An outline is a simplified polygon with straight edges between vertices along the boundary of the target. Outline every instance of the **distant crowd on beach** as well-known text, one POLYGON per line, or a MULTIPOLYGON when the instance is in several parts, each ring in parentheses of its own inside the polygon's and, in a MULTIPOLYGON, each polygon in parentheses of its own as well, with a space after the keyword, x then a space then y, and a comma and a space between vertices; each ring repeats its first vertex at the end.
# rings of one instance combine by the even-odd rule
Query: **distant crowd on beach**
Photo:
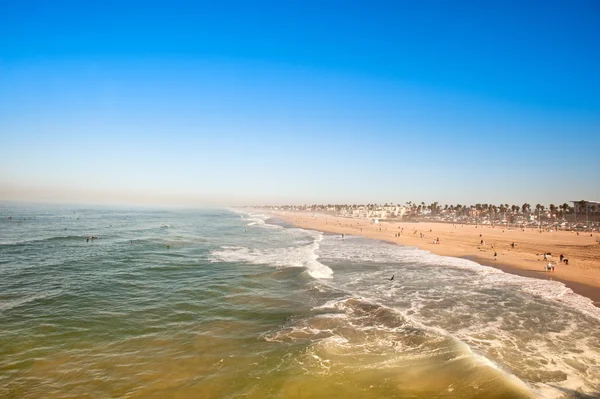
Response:
MULTIPOLYGON (((542 257, 545 262, 543 270, 553 272, 556 268, 556 264, 551 261, 552 256, 550 252, 547 252, 537 255, 542 257)), ((333 219, 336 227, 348 227, 355 228, 362 233, 363 227, 360 222, 353 221, 348 224, 344 224, 343 221, 333 219)), ((370 225, 373 227, 375 232, 382 232, 382 230, 388 231, 388 228, 393 228, 393 225, 382 224, 378 221, 370 221, 370 225)), ((479 239, 477 247, 480 251, 484 251, 487 244, 483 232, 479 233, 479 239)), ((398 231, 394 232, 393 237, 398 239, 404 235, 405 226, 397 226, 398 231)), ((416 236, 421 239, 427 239, 426 232, 416 230, 415 228, 412 232, 412 236, 416 236)), ((499 253, 494 242, 490 246, 493 251, 493 260, 496 261, 499 257, 499 253)), ((560 264, 569 265, 569 260, 562 254, 559 255, 560 264)), ((441 241, 438 235, 429 242, 435 245, 440 245, 441 241)), ((465 224, 451 224, 454 229, 465 227, 465 224)), ((517 248, 517 243, 513 241, 509 244, 512 249, 517 248)), ((329 224, 330 220, 326 217, 325 225, 329 224)), ((341 239, 345 237, 345 233, 341 233, 341 239)), ((317 219, 316 215, 312 215, 312 219, 317 219)), ((428 233, 433 233, 433 229, 429 229, 428 233)), ((574 232, 578 237, 580 232, 574 232)), ((483 226, 475 226, 475 228, 480 228, 483 226)), ((296 219, 297 223, 302 220, 296 219)), ((505 233, 504 228, 501 233, 505 233)), ((525 232, 524 227, 521 231, 525 232)))

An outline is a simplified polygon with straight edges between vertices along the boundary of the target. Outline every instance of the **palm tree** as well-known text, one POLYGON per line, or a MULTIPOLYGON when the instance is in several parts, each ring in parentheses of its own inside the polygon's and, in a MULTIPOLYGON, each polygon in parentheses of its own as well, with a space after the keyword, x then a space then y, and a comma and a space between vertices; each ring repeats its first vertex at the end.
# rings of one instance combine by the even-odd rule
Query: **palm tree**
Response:
POLYGON ((567 203, 563 203, 560 207, 563 211, 563 219, 565 219, 565 216, 567 212, 569 209, 569 205, 567 203))
MULTIPOLYGON (((578 203, 580 211, 580 215, 582 214, 584 207, 586 210, 586 216, 587 214, 587 201, 584 200, 580 200, 578 203)), ((587 221, 587 216, 586 219, 587 221)))
POLYGON ((557 209, 557 208, 554 204, 550 204, 549 208, 551 213, 551 217, 553 217, 557 209))
POLYGON ((538 213, 538 222, 540 231, 541 233, 541 211, 543 208, 544 207, 540 204, 536 204, 536 207, 535 207, 538 213))

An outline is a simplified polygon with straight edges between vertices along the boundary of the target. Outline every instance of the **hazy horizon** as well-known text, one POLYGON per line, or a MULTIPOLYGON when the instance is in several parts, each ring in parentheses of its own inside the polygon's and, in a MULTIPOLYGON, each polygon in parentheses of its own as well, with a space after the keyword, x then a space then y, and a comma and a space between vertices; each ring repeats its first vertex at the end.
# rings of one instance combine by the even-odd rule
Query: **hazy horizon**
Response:
POLYGON ((298 206, 307 205, 324 205, 328 204, 341 205, 354 205, 377 204, 382 205, 386 203, 404 205, 409 201, 417 205, 423 202, 427 205, 436 202, 440 205, 454 205, 473 206, 477 204, 484 204, 497 205, 507 203, 521 207, 525 202, 533 206, 538 203, 547 207, 551 204, 559 206, 565 203, 572 205, 573 198, 554 202, 524 201, 511 202, 503 201, 493 202, 476 200, 461 202, 425 201, 420 199, 390 200, 381 202, 370 200, 359 202, 344 201, 334 202, 330 201, 326 202, 302 201, 295 199, 272 201, 240 201, 221 199, 217 198, 169 195, 150 196, 141 192, 134 193, 128 192, 109 192, 107 198, 106 193, 90 191, 86 192, 79 190, 58 190, 53 193, 49 191, 20 191, 16 190, 12 196, 9 194, 0 199, 0 204, 66 206, 115 207, 171 208, 188 209, 223 208, 273 206, 294 205, 298 206))
POLYGON ((284 4, 232 2, 224 4, 175 6, 169 3, 57 2, 51 4, 19 2, 5 5, 0 20, 0 200, 149 204, 160 205, 231 205, 400 202, 411 201, 450 203, 562 203, 573 199, 600 200, 600 80, 599 3, 590 1, 550 4, 542 2, 517 3, 434 2, 360 5, 333 2, 327 7, 319 3, 284 4))

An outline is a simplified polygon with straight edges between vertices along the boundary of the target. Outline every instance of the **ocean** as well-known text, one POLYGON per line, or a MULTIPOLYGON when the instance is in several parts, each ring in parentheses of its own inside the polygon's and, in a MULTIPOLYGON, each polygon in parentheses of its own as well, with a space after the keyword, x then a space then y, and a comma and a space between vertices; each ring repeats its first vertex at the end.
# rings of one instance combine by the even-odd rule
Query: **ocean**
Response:
POLYGON ((257 210, 167 210, 2 204, 0 208, 0 398, 386 398, 600 398, 600 311, 588 299, 573 293, 561 283, 515 276, 467 260, 437 256, 425 251, 352 236, 340 236, 296 228, 257 210))

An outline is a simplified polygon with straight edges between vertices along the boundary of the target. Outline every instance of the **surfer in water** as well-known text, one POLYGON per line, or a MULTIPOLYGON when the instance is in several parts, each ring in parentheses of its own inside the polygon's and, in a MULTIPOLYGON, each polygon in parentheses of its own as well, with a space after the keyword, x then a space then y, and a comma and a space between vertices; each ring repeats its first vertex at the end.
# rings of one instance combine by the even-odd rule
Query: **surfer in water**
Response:
POLYGON ((388 280, 393 281, 395 276, 395 275, 394 275, 388 280))

